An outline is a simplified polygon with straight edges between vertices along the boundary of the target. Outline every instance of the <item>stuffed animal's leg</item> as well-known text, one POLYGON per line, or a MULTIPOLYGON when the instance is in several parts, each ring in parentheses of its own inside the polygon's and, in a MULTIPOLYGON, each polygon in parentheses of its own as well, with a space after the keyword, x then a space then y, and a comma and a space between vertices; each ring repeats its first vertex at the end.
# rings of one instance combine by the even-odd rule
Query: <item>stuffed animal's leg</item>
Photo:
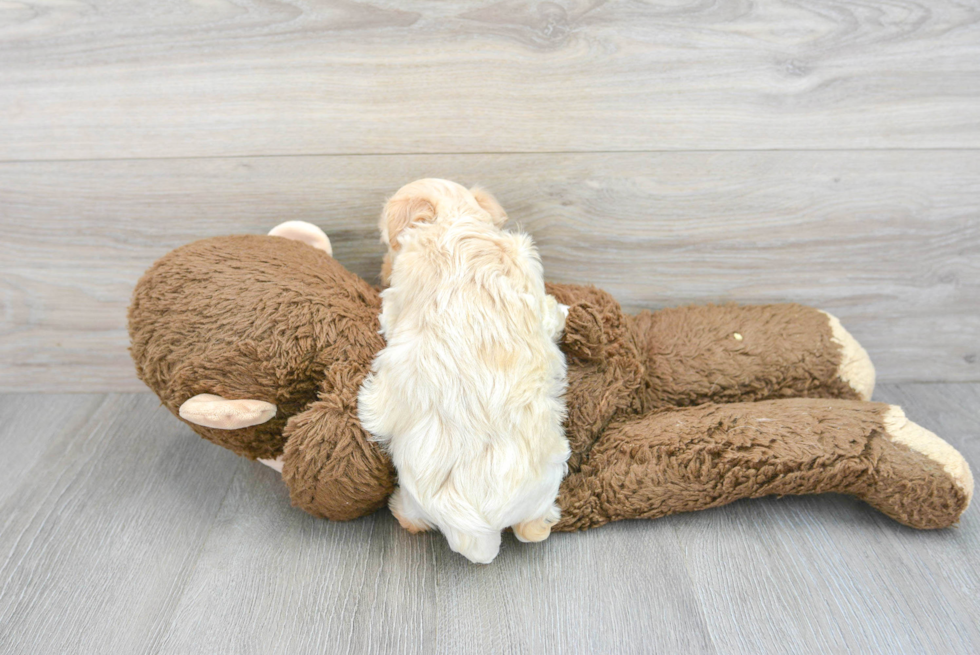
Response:
POLYGON ((671 410, 612 424, 592 450, 587 461, 563 482, 559 498, 563 518, 554 530, 571 531, 595 527, 614 520, 657 517, 723 505, 742 498, 834 492, 856 496, 897 521, 916 528, 944 528, 956 522, 970 501, 974 483, 967 463, 957 451, 934 434, 907 420, 899 407, 874 403, 829 399, 792 399, 751 403, 714 404, 671 410))
POLYGON ((644 410, 694 405, 710 402, 733 402, 795 397, 813 397, 870 400, 874 386, 875 372, 867 353, 833 316, 819 310, 795 304, 757 306, 689 306, 642 313, 631 318, 646 370, 640 398, 644 410))

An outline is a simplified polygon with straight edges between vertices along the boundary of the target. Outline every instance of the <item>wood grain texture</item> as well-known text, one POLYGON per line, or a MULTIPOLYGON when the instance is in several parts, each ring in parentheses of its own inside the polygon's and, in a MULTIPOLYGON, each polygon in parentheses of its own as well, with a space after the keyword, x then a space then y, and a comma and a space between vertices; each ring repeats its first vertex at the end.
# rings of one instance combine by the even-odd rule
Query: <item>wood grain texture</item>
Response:
POLYGON ((365 653, 432 653, 435 640, 436 593, 432 542, 404 538, 388 512, 351 522, 333 523, 315 518, 290 507, 288 494, 278 474, 259 463, 248 463, 237 475, 164 637, 159 653, 365 653))
POLYGON ((709 630, 675 535, 667 524, 655 525, 634 522, 612 525, 610 531, 555 535, 540 545, 524 545, 508 534, 499 557, 488 567, 471 567, 450 551, 439 535, 425 535, 437 543, 439 584, 439 638, 437 652, 447 655, 466 652, 541 653, 722 653, 709 630))
POLYGON ((232 233, 264 233, 280 221, 298 219, 320 224, 333 240, 335 256, 353 271, 374 281, 381 263, 375 223, 385 198, 405 182, 424 176, 443 176, 484 185, 497 194, 513 221, 537 239, 550 280, 596 284, 612 292, 629 310, 697 302, 802 302, 836 313, 870 352, 882 380, 980 380, 980 209, 980 159, 971 151, 891 151, 323 157, 113 161, 0 164, 0 300, 0 389, 58 391, 141 390, 126 349, 125 309, 140 273, 170 249, 199 238, 232 233))
MULTIPOLYGON (((487 186, 539 244, 551 280, 600 284, 631 309, 713 301, 799 301, 835 312, 869 351, 883 380, 980 381, 980 6, 973 0, 687 2, 351 0, 21 1, 0 5, 0 391, 140 391, 126 348, 125 309, 137 277, 159 256, 198 237, 263 232, 285 219, 311 220, 329 232, 339 261, 372 280, 381 264, 375 219, 386 196, 411 179, 434 175, 487 186)), ((201 441, 147 395, 0 395, 0 653, 208 653, 393 652, 980 653, 980 521, 973 507, 955 530, 916 533, 843 496, 767 499, 650 522, 628 522, 527 547, 509 536, 492 567, 469 566, 436 535, 409 536, 384 511, 352 523, 328 523, 294 510, 276 473, 201 441)), ((903 404, 910 418, 934 430, 980 467, 980 384, 880 384, 875 399, 903 404)))
MULTIPOLYGON (((980 649, 980 581, 979 524, 976 507, 967 510, 957 528, 932 532, 916 531, 895 523, 853 499, 830 495, 739 502, 722 509, 670 517, 681 543, 711 631, 728 652, 972 653, 980 649)), ((980 461, 980 388, 976 385, 938 385, 904 384, 879 387, 875 400, 902 404, 909 418, 933 430, 963 453, 975 471, 980 461)))
MULTIPOLYGON (((0 396, 0 447, 5 453, 25 442, 44 443, 43 451, 0 503, 0 650, 6 652, 193 653, 525 653, 837 653, 965 654, 980 651, 980 513, 971 507, 954 529, 928 532, 905 528, 852 499, 833 495, 744 501, 722 508, 650 521, 622 522, 584 533, 554 535, 541 545, 525 545, 506 535, 500 557, 489 567, 474 566, 451 552, 439 534, 408 535, 386 511, 346 524, 317 520, 291 507, 278 474, 201 441, 146 394, 129 395, 0 396), (20 429, 40 414, 62 417, 32 431, 20 429)), ((909 417, 945 437, 976 467, 980 459, 980 384, 899 384, 880 387, 878 399, 903 405, 909 417)))
MULTIPOLYGON (((29 477, 32 469, 48 450, 53 442, 66 439, 71 440, 103 402, 102 396, 84 394, 58 395, 0 395, 0 424, 4 437, 0 442, 2 449, 0 460, 0 504, 29 477)), ((0 515, 0 527, 9 516, 0 515)))
POLYGON ((0 160, 307 154, 775 149, 980 147, 980 9, 975 2, 904 0, 851 3, 834 0, 716 3, 669 1, 652 3, 593 0, 453 2, 389 0, 309 2, 305 0, 74 2, 21 0, 0 9, 0 160))
POLYGON ((450 551, 439 534, 413 536, 400 529, 387 510, 351 523, 328 523, 292 509, 280 477, 260 464, 244 468, 236 478, 173 617, 159 653, 295 653, 299 652, 455 654, 473 652, 518 653, 644 653, 652 640, 670 652, 715 653, 674 537, 670 530, 644 530, 641 524, 615 526, 604 535, 596 532, 567 539, 558 536, 539 546, 521 544, 508 534, 494 566, 474 567, 450 551))
POLYGON ((11 396, 3 398, 4 411, 18 414, 0 425, 0 447, 4 453, 35 443, 43 443, 43 454, 32 463, 15 490, 0 498, 0 653, 149 653, 157 646, 236 469, 246 462, 191 435, 149 394, 125 396, 86 396, 73 400, 58 396, 35 397, 11 396), (36 429, 18 429, 33 420, 36 429), (52 427, 51 418, 62 419, 52 427))

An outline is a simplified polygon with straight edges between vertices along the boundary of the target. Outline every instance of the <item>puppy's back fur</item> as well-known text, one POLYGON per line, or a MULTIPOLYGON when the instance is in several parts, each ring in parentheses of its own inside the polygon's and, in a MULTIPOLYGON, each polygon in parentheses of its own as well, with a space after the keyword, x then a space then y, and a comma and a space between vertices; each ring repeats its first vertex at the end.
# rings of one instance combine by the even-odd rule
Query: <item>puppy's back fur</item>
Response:
POLYGON ((420 529, 438 525, 454 550, 477 562, 490 562, 498 552, 501 529, 534 520, 557 521, 555 500, 569 451, 561 426, 564 417, 565 361, 555 341, 563 326, 563 317, 554 299, 545 293, 541 263, 529 237, 503 232, 493 223, 463 211, 442 221, 439 216, 402 232, 391 270, 391 286, 383 292, 382 331, 387 340, 359 394, 359 412, 363 426, 387 446, 399 474, 400 489, 392 499, 392 508, 402 523, 420 529))

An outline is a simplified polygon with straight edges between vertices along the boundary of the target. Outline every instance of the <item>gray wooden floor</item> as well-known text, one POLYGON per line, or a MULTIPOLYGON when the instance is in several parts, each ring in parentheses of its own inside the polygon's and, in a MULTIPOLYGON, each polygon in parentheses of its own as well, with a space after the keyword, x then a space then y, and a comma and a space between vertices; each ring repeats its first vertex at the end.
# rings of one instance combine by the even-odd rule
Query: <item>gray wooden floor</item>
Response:
MULTIPOLYGON (((972 507, 956 529, 926 533, 903 527, 847 497, 830 496, 743 501, 727 507, 652 521, 623 522, 581 534, 560 534, 539 545, 522 545, 508 535, 499 559, 486 568, 468 564, 435 535, 412 536, 401 530, 386 510, 351 523, 330 523, 292 508, 276 472, 200 440, 147 394, 36 395, 0 394, 0 653, 461 653, 465 652, 550 653, 980 653, 980 514, 972 507)), ((887 384, 876 399, 902 404, 911 417, 944 436, 975 464, 980 461, 980 384, 887 384)))

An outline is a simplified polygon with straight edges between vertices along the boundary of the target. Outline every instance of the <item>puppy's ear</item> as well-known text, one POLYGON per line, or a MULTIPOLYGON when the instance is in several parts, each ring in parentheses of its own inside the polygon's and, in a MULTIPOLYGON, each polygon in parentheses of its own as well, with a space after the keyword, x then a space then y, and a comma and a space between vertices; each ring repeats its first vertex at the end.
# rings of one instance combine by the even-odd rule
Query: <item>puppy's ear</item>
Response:
POLYGON ((495 226, 502 227, 508 219, 507 215, 501 206, 497 201, 490 193, 479 187, 473 187, 470 191, 481 208, 489 213, 495 226))
POLYGON ((401 232, 414 224, 431 222, 435 216, 435 208, 432 202, 425 198, 414 196, 396 196, 388 201, 382 213, 380 224, 381 240, 393 250, 399 250, 398 238, 401 232))

